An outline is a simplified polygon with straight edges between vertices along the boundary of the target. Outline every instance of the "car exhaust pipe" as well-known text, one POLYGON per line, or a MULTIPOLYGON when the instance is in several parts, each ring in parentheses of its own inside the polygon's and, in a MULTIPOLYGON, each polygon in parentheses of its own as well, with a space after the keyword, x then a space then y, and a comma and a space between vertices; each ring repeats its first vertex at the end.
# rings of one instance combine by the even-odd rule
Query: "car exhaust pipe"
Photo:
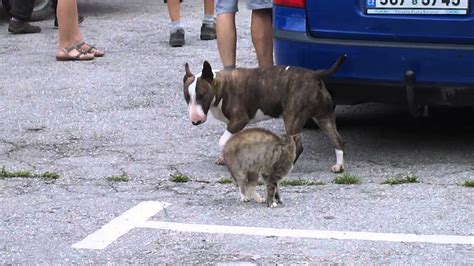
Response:
POLYGON ((421 106, 416 104, 415 93, 415 86, 416 76, 414 72, 410 70, 408 70, 405 74, 405 83, 406 89, 407 103, 410 114, 415 118, 424 117, 428 117, 429 113, 429 109, 428 106, 421 106))

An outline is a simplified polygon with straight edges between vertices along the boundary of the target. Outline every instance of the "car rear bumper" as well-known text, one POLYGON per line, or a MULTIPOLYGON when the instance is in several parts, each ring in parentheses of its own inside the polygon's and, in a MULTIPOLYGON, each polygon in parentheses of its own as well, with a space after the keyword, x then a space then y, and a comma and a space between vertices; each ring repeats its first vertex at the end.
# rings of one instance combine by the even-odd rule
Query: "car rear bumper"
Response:
POLYGON ((364 41, 314 38, 302 31, 294 30, 282 30, 276 27, 274 31, 275 53, 276 63, 280 65, 294 65, 314 69, 329 68, 341 54, 347 54, 346 62, 331 79, 327 81, 328 88, 332 93, 337 104, 352 104, 362 102, 386 102, 401 103, 406 102, 407 90, 406 74, 409 70, 414 73, 412 88, 417 104, 430 105, 474 105, 474 97, 468 96, 474 93, 474 45, 460 45, 364 41))

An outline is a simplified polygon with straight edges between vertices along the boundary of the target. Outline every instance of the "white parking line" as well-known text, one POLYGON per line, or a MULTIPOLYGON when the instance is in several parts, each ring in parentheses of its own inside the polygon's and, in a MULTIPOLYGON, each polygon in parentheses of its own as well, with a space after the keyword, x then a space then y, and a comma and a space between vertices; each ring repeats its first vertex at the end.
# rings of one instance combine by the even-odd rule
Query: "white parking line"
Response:
POLYGON ((153 221, 148 221, 138 227, 175 231, 218 234, 229 234, 282 237, 301 238, 327 239, 350 240, 380 241, 395 242, 419 242, 439 244, 457 244, 474 245, 474 237, 470 236, 440 235, 426 235, 406 234, 384 233, 341 231, 309 230, 287 229, 256 227, 230 226, 199 224, 192 224, 176 223, 153 221))
POLYGON ((83 240, 72 245, 73 248, 84 249, 103 249, 133 228, 146 228, 186 232, 217 234, 233 234, 242 235, 265 236, 300 238, 327 239, 350 240, 378 241, 395 242, 418 242, 438 244, 449 244, 474 245, 474 236, 440 235, 428 235, 385 233, 342 231, 310 230, 288 229, 235 226, 212 225, 204 224, 192 224, 152 221, 147 220, 170 204, 161 202, 148 201, 143 202, 132 208, 110 222, 94 233, 90 235, 83 240))
POLYGON ((164 208, 170 204, 166 203, 152 201, 146 201, 140 203, 136 206, 128 210, 98 230, 81 241, 72 245, 73 248, 82 249, 95 249, 99 250, 105 248, 117 239, 153 216, 164 208))

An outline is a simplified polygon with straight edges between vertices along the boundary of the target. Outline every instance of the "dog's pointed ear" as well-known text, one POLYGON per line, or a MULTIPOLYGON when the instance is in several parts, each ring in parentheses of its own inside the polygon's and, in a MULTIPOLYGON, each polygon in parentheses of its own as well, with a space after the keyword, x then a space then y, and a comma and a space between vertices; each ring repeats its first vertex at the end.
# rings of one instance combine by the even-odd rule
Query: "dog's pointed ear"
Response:
POLYGON ((185 63, 185 76, 188 77, 192 77, 193 75, 190 70, 188 63, 185 63))
POLYGON ((212 71, 211 65, 206 61, 204 61, 203 66, 202 74, 201 78, 202 78, 209 82, 209 83, 213 83, 212 82, 214 78, 214 75, 212 71))

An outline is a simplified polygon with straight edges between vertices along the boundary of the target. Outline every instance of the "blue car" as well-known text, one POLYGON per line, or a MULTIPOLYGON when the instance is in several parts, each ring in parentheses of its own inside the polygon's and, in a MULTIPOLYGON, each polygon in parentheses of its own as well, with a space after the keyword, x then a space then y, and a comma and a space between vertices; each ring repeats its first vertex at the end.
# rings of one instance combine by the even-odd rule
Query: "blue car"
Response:
POLYGON ((347 60, 341 68, 326 84, 333 97, 336 104, 354 104, 366 102, 377 102, 401 104, 407 104, 413 113, 425 106, 474 106, 474 16, 472 12, 474 0, 274 0, 273 14, 275 59, 277 64, 303 67, 313 69, 329 68, 341 55, 347 54, 347 60))

